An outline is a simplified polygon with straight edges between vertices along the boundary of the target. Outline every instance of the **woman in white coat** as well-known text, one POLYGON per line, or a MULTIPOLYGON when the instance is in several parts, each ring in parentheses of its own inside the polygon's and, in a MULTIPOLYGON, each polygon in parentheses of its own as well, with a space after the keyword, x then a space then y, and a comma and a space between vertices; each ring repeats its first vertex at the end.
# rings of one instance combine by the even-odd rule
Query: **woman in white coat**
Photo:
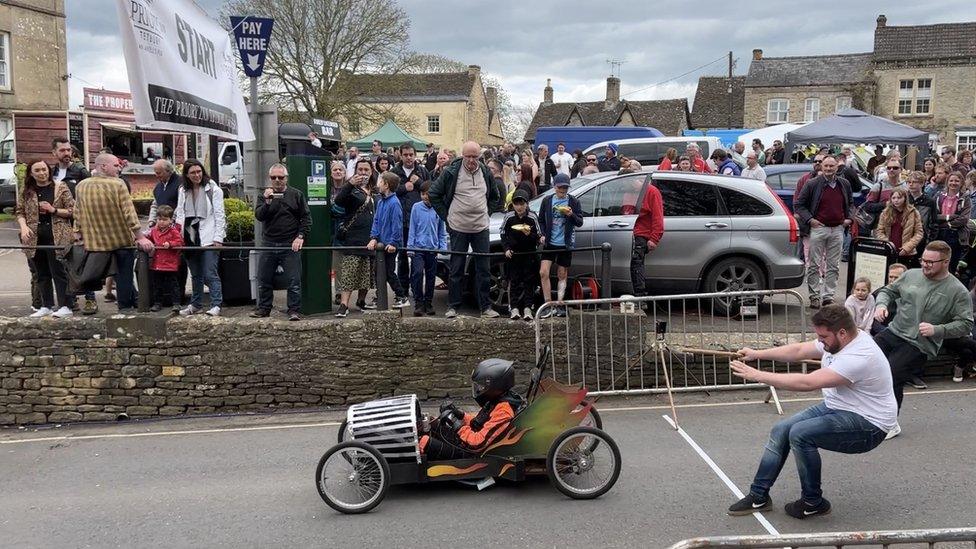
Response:
MULTIPOLYGON (((185 161, 183 168, 183 183, 179 190, 177 207, 175 213, 175 221, 181 229, 186 246, 221 247, 226 234, 226 225, 223 194, 219 186, 209 178, 204 167, 198 160, 190 159, 185 161)), ((219 249, 201 251, 185 251, 183 256, 190 270, 192 281, 192 293, 189 305, 179 312, 183 317, 203 312, 203 288, 205 283, 210 292, 211 306, 205 313, 211 316, 220 316, 222 302, 222 289, 218 273, 219 249)))

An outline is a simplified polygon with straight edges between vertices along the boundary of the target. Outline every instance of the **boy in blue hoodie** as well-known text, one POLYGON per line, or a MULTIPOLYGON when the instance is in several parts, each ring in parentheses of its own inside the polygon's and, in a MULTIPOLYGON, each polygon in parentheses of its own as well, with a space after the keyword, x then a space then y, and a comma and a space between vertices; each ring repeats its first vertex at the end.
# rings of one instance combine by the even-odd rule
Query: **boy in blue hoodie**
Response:
MULTIPOLYGON (((409 302, 396 274, 396 256, 397 248, 402 247, 403 215, 400 202, 395 192, 400 182, 399 177, 389 171, 381 174, 377 182, 377 189, 380 195, 375 211, 373 223, 371 230, 371 239, 367 246, 368 250, 375 250, 378 242, 383 242, 385 246, 385 270, 388 284, 395 294, 394 308, 400 308, 407 306, 409 302)), ((377 288, 377 292, 387 290, 384 288, 377 288)))
POLYGON ((435 315, 432 302, 436 276, 437 260, 437 250, 445 250, 447 245, 446 225, 433 208, 429 196, 430 181, 424 181, 420 187, 421 201, 414 204, 411 210, 408 234, 408 248, 418 248, 432 251, 412 251, 407 253, 411 260, 411 286, 414 299, 414 316, 435 315))

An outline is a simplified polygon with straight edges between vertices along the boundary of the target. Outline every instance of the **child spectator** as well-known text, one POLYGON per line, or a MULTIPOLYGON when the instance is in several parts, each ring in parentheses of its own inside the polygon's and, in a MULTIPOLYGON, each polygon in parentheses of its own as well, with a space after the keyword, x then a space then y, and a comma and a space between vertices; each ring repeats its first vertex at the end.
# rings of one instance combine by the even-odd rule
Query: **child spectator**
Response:
MULTIPOLYGON (((383 242, 385 246, 385 270, 388 284, 395 294, 394 308, 401 308, 407 306, 409 302, 396 274, 396 254, 397 248, 402 246, 403 216, 401 205, 399 200, 395 193, 400 181, 399 177, 391 172, 383 172, 377 181, 377 191, 381 195, 377 203, 371 233, 371 239, 367 246, 370 251, 375 250, 378 242, 383 242)), ((384 288, 377 288, 377 292, 387 290, 384 288)))
MULTIPOLYGON (((572 261, 572 256, 575 245, 575 229, 583 224, 582 209, 579 200, 568 193, 570 185, 569 177, 564 174, 558 174, 553 181, 555 193, 547 196, 543 199, 539 212, 540 228, 544 241, 540 271, 541 284, 544 300, 552 302, 550 272, 552 264, 556 262, 558 279, 557 294, 557 301, 563 301, 567 285, 568 274, 572 261)), ((544 314, 545 319, 550 316, 564 317, 568 314, 562 306, 549 308, 544 314)))
POLYGON ((871 293, 871 280, 865 277, 861 277, 855 280, 852 290, 852 294, 846 299, 845 306, 851 314, 857 327, 862 330, 870 332, 874 316, 875 300, 871 293))
POLYGON ((149 234, 149 239, 156 247, 150 263, 154 293, 154 302, 150 310, 157 313, 164 307, 172 308, 175 314, 179 313, 181 292, 178 286, 177 275, 180 265, 180 251, 172 249, 184 246, 181 227, 173 221, 174 210, 171 206, 163 204, 157 207, 156 214, 156 222, 149 234))
POLYGON ((437 250, 445 250, 447 245, 446 224, 438 215, 430 203, 429 190, 431 183, 428 179, 420 185, 421 201, 414 204, 411 210, 408 234, 408 248, 419 248, 432 251, 412 251, 407 253, 411 260, 411 274, 410 278, 414 300, 414 316, 428 315, 433 316, 435 312, 432 305, 433 294, 435 287, 437 263, 437 250))
POLYGON ((524 190, 515 191, 512 201, 513 211, 506 213, 501 230, 501 238, 507 260, 506 271, 509 283, 510 314, 512 321, 521 318, 530 322, 533 318, 531 307, 536 286, 536 275, 538 267, 538 255, 533 253, 515 253, 522 252, 535 252, 538 245, 543 241, 537 216, 528 207, 529 196, 524 190))

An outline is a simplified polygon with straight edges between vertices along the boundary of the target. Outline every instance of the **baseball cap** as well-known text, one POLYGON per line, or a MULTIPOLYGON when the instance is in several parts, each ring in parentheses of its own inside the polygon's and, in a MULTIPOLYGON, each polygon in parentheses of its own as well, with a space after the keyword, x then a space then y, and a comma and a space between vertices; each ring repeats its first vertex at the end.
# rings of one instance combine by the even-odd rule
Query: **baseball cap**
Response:
POLYGON ((519 201, 524 202, 528 202, 530 196, 523 190, 519 190, 514 193, 512 200, 513 203, 519 201))
POLYGON ((566 187, 570 186, 570 177, 564 173, 558 173, 553 179, 553 187, 559 187, 561 186, 566 187))
POLYGON ((618 151, 618 145, 615 143, 609 143, 607 147, 610 150, 616 154, 618 151))

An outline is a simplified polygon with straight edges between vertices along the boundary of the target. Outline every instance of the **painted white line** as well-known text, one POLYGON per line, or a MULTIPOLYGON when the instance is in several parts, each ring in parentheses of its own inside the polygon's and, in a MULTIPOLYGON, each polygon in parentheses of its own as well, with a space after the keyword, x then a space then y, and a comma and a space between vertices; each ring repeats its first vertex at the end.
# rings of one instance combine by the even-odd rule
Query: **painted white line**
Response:
MULTIPOLYGON (((661 416, 671 425, 698 454, 739 500, 746 497, 724 472, 684 430, 676 425, 668 415, 661 416)), ((762 513, 751 513, 756 519, 767 531, 770 535, 779 535, 779 533, 765 517, 762 513)))
POLYGON ((318 423, 292 424, 249 427, 202 429, 198 430, 163 431, 157 432, 127 433, 92 435, 65 436, 21 439, 17 440, 0 440, 0 444, 13 444, 39 442, 71 441, 84 440, 149 437, 217 433, 253 431, 264 431, 333 426, 339 426, 340 422, 322 422, 318 423))

